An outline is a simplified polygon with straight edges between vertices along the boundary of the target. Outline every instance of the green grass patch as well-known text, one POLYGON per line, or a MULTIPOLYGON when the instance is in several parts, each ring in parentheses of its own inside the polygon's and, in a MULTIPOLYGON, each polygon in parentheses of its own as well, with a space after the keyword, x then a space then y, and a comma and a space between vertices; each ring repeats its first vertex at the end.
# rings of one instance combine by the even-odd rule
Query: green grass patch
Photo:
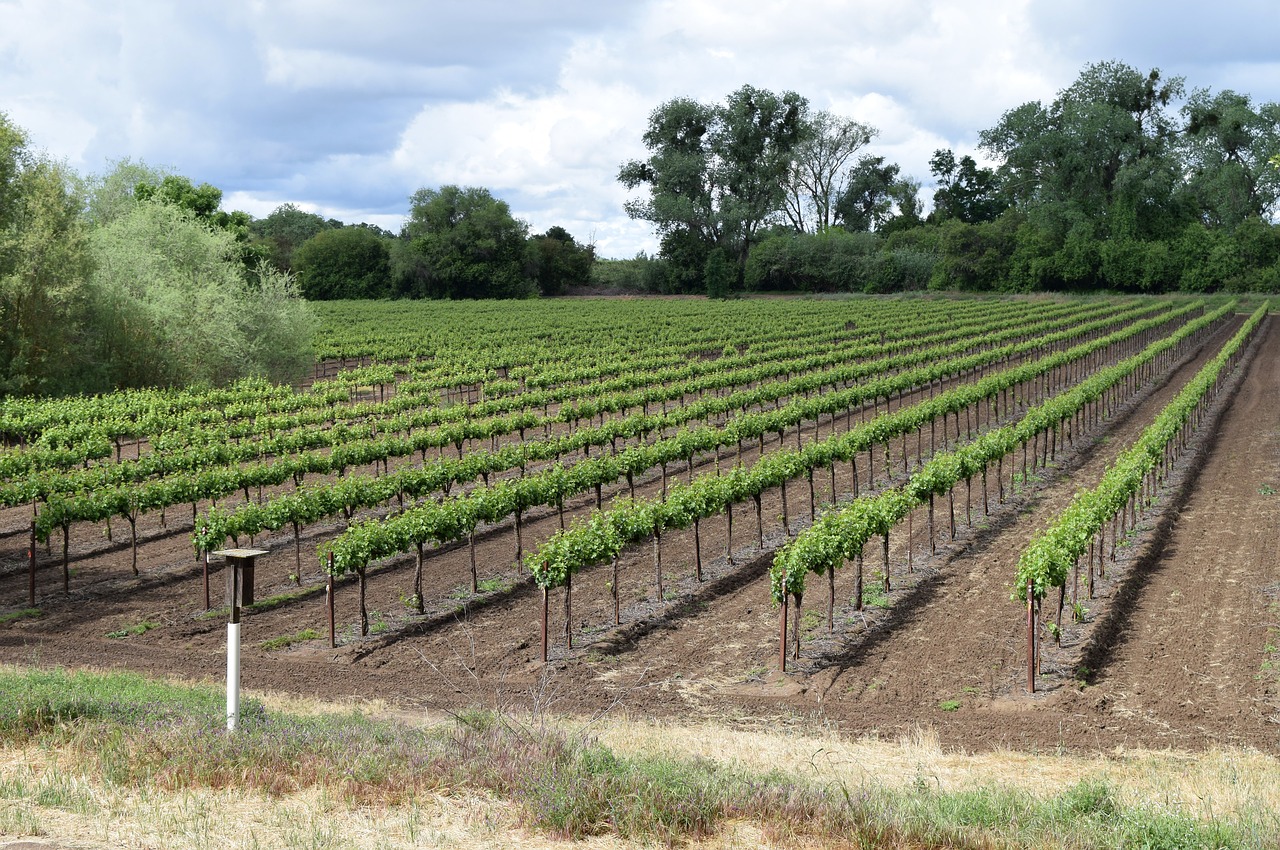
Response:
POLYGON ((42 610, 38 608, 27 608, 3 614, 0 614, 0 625, 8 624, 22 619, 38 617, 42 615, 42 610))
MULTIPOLYGON (((748 821, 759 826, 770 845, 789 846, 811 839, 836 847, 1066 847, 1261 848, 1271 846, 1275 813, 1257 812, 1193 817, 1150 805, 1122 805, 1113 786, 1099 779, 1078 783, 1043 797, 995 785, 943 792, 924 780, 899 791, 868 784, 821 783, 776 771, 762 774, 698 758, 621 756, 583 732, 571 732, 544 719, 527 722, 480 710, 461 711, 452 722, 424 729, 352 713, 305 716, 269 711, 253 699, 243 702, 240 730, 226 733, 222 690, 158 683, 130 673, 102 674, 0 670, 0 742, 10 746, 55 747, 62 770, 82 770, 110 785, 169 792, 198 787, 236 788, 239 793, 283 794, 318 787, 354 803, 386 807, 445 793, 481 793, 511 802, 522 826, 553 836, 578 839, 603 834, 670 845, 711 835, 728 822, 748 821)), ((92 804, 76 786, 39 788, 23 779, 0 788, 0 795, 81 811, 92 804)))
POLYGON ((510 589, 513 583, 509 579, 502 577, 490 577, 492 578, 480 579, 477 583, 477 588, 480 593, 489 593, 502 592, 510 589))
POLYGON ((887 609, 891 607, 892 603, 889 597, 884 591, 881 579, 877 579, 865 584, 864 583, 862 601, 864 608, 872 608, 887 609))
POLYGON ((114 639, 123 639, 144 634, 146 632, 160 627, 160 624, 153 621, 143 621, 138 623, 115 630, 106 633, 106 637, 114 639))
POLYGON ((262 641, 259 646, 266 651, 274 651, 284 649, 295 644, 321 638, 321 634, 316 630, 308 628, 291 635, 284 635, 262 641))

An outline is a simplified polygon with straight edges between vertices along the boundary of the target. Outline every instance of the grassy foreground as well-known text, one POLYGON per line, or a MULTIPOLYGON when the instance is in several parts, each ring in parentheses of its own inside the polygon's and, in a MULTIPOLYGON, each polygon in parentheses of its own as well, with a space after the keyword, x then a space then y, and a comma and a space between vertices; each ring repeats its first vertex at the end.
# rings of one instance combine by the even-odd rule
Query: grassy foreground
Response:
POLYGON ((611 719, 598 725, 476 712, 424 725, 310 706, 269 708, 260 700, 247 702, 240 732, 226 734, 220 690, 155 682, 133 675, 0 669, 0 839, 35 836, 77 847, 148 846, 179 847, 551 847, 571 838, 588 848, 643 844, 730 847, 780 846, 927 848, 1057 847, 1280 848, 1280 763, 1261 754, 1227 750, 1199 755, 1150 753, 1090 759, 1010 753, 974 757, 945 753, 924 735, 906 742, 882 743, 708 726, 687 728, 611 719))

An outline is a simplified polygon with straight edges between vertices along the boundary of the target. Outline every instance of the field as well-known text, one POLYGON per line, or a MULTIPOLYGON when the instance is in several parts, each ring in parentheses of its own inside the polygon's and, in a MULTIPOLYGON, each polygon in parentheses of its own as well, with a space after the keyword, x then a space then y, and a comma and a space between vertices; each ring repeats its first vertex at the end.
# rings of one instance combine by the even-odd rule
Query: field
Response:
POLYGON ((399 711, 454 712, 470 708, 791 729, 893 740, 927 729, 944 750, 1095 753, 1127 749, 1279 748, 1280 607, 1280 334, 1270 319, 1233 303, 1140 299, 915 299, 702 301, 678 300, 335 306, 314 377, 295 390, 252 385, 221 391, 141 394, 57 404, 9 403, 0 417, 7 442, 0 535, 0 663, 112 668, 216 682, 225 674, 224 570, 216 557, 206 566, 196 548, 259 547, 253 604, 243 613, 245 687, 333 700, 375 698, 399 711), (1078 548, 1034 544, 1051 527, 1078 548), (333 576, 333 646, 326 583, 333 576), (1133 449, 1160 440, 1147 462, 1133 449), (1018 598, 1030 579, 1036 604, 1018 598))

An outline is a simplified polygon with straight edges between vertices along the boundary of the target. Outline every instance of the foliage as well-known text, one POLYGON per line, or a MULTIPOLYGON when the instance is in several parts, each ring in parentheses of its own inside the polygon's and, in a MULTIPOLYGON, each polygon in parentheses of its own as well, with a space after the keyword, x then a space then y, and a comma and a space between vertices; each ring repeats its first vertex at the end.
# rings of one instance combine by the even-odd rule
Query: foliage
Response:
POLYGON ((532 295, 536 288, 525 267, 525 246, 527 225, 513 217, 507 204, 493 197, 487 189, 448 185, 435 189, 421 188, 411 196, 410 215, 400 238, 406 244, 401 251, 393 253, 396 294, 417 298, 520 298, 532 295))
POLYGON ((933 277, 937 256, 932 250, 921 250, 903 239, 899 243, 900 247, 888 247, 878 233, 849 233, 838 226, 816 234, 802 234, 780 231, 771 232, 751 252, 745 272, 745 285, 748 290, 820 292, 838 291, 871 293, 923 289, 933 277))
POLYGON ((370 229, 359 227, 324 228, 296 248, 291 257, 301 295, 309 300, 332 300, 388 297, 391 293, 391 269, 389 241, 378 236, 370 229))
POLYGON ((652 112, 643 140, 651 155, 647 159, 622 163, 618 178, 627 189, 645 188, 648 196, 627 201, 625 208, 630 217, 653 222, 661 238, 664 256, 683 268, 702 271, 711 251, 718 248, 734 259, 740 277, 757 232, 783 205, 794 152, 804 137, 807 102, 792 91, 780 95, 746 85, 729 95, 723 104, 705 104, 683 97, 662 104, 652 112))
POLYGON ((555 225, 544 233, 528 238, 527 259, 531 275, 537 283, 540 294, 547 296, 562 294, 568 286, 585 286, 591 279, 595 257, 594 246, 578 244, 564 228, 555 225))
POLYGON ((640 252, 636 257, 629 259, 597 259, 592 263, 590 285, 608 290, 615 289, 648 292, 662 292, 666 278, 666 261, 640 252))
POLYGON ((35 394, 90 388, 82 371, 92 364, 91 354, 82 348, 82 337, 92 316, 90 293, 85 282, 91 266, 85 227, 79 216, 83 201, 77 181, 64 166, 27 151, 25 134, 0 113, 0 318, 0 394, 35 394))
POLYGON ((1010 204, 1002 194, 1000 182, 992 169, 979 167, 971 156, 965 155, 958 160, 950 149, 936 150, 930 161, 930 169, 939 183, 933 199, 934 208, 929 217, 931 221, 940 222, 955 218, 970 225, 995 220, 1010 204))
POLYGON ((90 244, 96 267, 90 279, 93 288, 96 352, 103 384, 117 387, 224 383, 245 375, 262 375, 278 380, 292 379, 308 359, 311 324, 290 280, 272 269, 264 269, 255 284, 246 279, 236 238, 224 229, 214 229, 169 203, 137 203, 133 209, 90 233, 90 244))
POLYGON ((917 197, 920 185, 911 179, 900 176, 900 165, 886 162, 884 156, 862 156, 848 175, 845 187, 835 204, 836 221, 847 230, 855 232, 880 231, 897 221, 897 227, 911 226, 919 223, 920 206, 917 197))
POLYGON ((300 246, 322 231, 343 227, 336 219, 325 219, 318 214, 307 212, 289 202, 278 207, 266 218, 254 220, 250 226, 253 239, 264 247, 267 260, 277 269, 287 272, 293 271, 293 254, 300 246))
POLYGON ((705 267, 704 276, 706 283, 706 293, 708 297, 718 299, 728 298, 732 294, 736 276, 730 263, 726 258, 723 251, 718 249, 712 251, 708 256, 705 267))

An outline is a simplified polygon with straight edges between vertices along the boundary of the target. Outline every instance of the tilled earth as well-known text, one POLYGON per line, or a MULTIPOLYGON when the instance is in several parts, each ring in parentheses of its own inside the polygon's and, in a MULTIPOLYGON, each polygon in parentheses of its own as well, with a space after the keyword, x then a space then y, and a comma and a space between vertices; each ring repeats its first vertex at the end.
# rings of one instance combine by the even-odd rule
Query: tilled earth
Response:
MULTIPOLYGON (((612 567, 606 564, 574 577, 571 625, 573 647, 565 648, 564 593, 551 592, 551 662, 540 663, 543 594, 514 563, 515 537, 508 524, 476 536, 481 594, 470 593, 470 557, 465 544, 429 554, 424 584, 427 613, 411 611, 412 556, 369 572, 370 636, 360 637, 356 584, 340 581, 336 595, 338 647, 328 648, 326 596, 322 588, 244 618, 243 685, 328 698, 380 698, 407 709, 452 710, 470 705, 588 715, 620 710, 635 716, 718 719, 740 724, 820 724, 858 734, 893 736, 917 726, 934 727, 944 743, 973 750, 1007 747, 1098 751, 1122 746, 1191 747, 1236 743, 1280 752, 1280 534, 1280 332, 1268 323, 1243 368, 1219 395, 1213 413, 1141 532, 1099 583, 1083 624, 1066 628, 1061 648, 1046 649, 1037 695, 1025 693, 1025 608, 1011 599, 1010 584, 1021 549, 1083 488, 1089 486, 1233 331, 1238 321, 1128 402, 1113 418, 1061 449, 1031 488, 999 503, 994 477, 989 484, 989 516, 975 485, 966 526, 963 485, 955 490, 958 529, 953 541, 946 528, 946 499, 939 501, 937 551, 931 555, 923 510, 912 517, 912 572, 906 572, 905 533, 892 540, 893 590, 855 612, 851 569, 837 576, 834 630, 828 622, 826 579, 812 576, 801 619, 801 657, 778 672, 778 610, 769 599, 768 563, 786 537, 778 493, 764 499, 764 548, 758 546, 754 504, 735 508, 730 565, 723 517, 701 523, 702 583, 693 578, 693 532, 669 533, 662 540, 664 598, 657 595, 651 546, 631 552, 620 563, 621 626, 613 626, 612 567), (273 650, 261 643, 309 630, 325 635, 273 650)), ((225 676, 225 616, 205 614, 202 570, 190 545, 190 514, 173 508, 166 529, 151 515, 141 521, 140 577, 132 577, 126 524, 115 522, 113 544, 96 529, 73 530, 71 594, 61 591, 60 539, 39 548, 38 615, 0 624, 0 662, 127 669, 213 682, 225 676), (153 627, 125 637, 107 636, 144 623, 153 627)), ((0 529, 0 614, 27 607, 26 544, 21 511, 9 511, 0 529)), ((295 568, 291 533, 257 538, 272 553, 259 561, 256 598, 290 592, 295 568)), ((302 584, 316 586, 315 545, 338 529, 321 525, 304 535, 302 584)), ((536 513, 524 526, 525 551, 560 527, 556 511, 536 513)), ((787 488, 791 532, 808 523, 808 484, 787 488)), ((872 544, 865 559, 867 587, 876 586, 880 546, 872 544)), ((593 496, 568 505, 566 522, 590 512, 593 496)), ((826 472, 816 475, 819 501, 831 501, 831 482, 826 472)), ((852 491, 851 470, 837 469, 836 492, 852 491)), ((223 572, 212 573, 213 605, 221 604, 223 572)), ((661 487, 656 475, 636 490, 649 495, 661 487)))

